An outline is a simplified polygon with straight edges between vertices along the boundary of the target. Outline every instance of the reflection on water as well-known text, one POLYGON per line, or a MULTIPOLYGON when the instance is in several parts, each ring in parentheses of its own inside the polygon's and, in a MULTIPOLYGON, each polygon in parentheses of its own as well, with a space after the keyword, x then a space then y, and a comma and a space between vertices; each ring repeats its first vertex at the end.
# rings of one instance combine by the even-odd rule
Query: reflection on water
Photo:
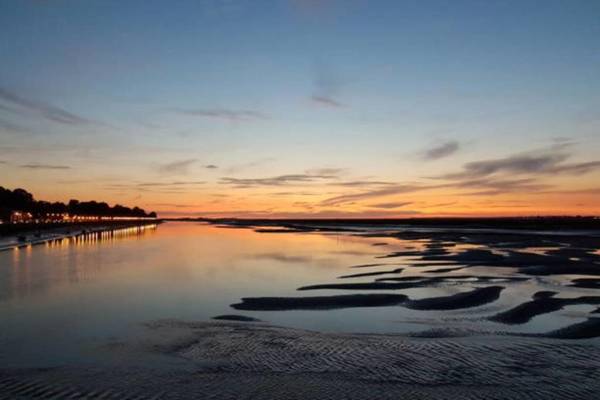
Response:
MULTIPOLYGON (((280 325, 326 331, 373 332, 401 332, 418 331, 437 326, 541 332, 570 324, 583 318, 589 307, 574 306, 550 315, 535 318, 531 323, 509 327, 481 320, 483 316, 504 310, 529 299, 535 291, 561 288, 561 296, 581 295, 583 289, 563 287, 568 277, 542 277, 508 284, 498 300, 472 309, 437 311, 419 311, 396 306, 315 311, 234 311, 229 306, 244 297, 269 296, 306 296, 307 292, 298 292, 297 288, 318 283, 371 282, 376 277, 337 278, 348 274, 403 269, 401 276, 429 276, 436 270, 446 268, 443 262, 432 261, 425 264, 414 255, 380 258, 393 253, 404 252, 439 251, 439 243, 420 238, 412 240, 387 238, 383 247, 381 238, 331 233, 258 233, 248 229, 229 229, 197 223, 168 223, 159 225, 88 234, 0 253, 0 320, 4 321, 0 335, 0 346, 6 350, 0 354, 0 363, 7 365, 50 365, 71 360, 94 360, 99 357, 98 348, 107 341, 115 341, 138 334, 143 322, 166 318, 205 320, 220 314, 242 314, 280 325), (376 264, 377 266, 353 269, 349 266, 376 264)), ((450 280, 446 283, 398 291, 373 290, 368 293, 402 293, 414 299, 455 294, 477 287, 477 283, 467 278, 462 282, 450 280)), ((508 276, 515 274, 514 268, 489 268, 469 267, 468 274, 508 276)), ((347 290, 318 290, 308 295, 322 296, 354 293, 347 290)), ((449 248, 450 252, 482 247, 460 244, 449 248)), ((449 276, 466 274, 460 270, 443 272, 449 276)))
POLYGON ((112 242, 125 239, 136 239, 144 235, 155 232, 157 225, 147 225, 96 232, 89 232, 74 236, 63 237, 49 240, 40 245, 35 246, 31 244, 21 247, 16 247, 5 253, 10 253, 12 257, 8 279, 4 279, 7 271, 0 272, 0 299, 24 297, 55 287, 63 283, 77 283, 94 277, 97 265, 90 265, 82 261, 79 252, 85 247, 96 246, 101 252, 103 247, 112 242), (45 267, 47 258, 55 259, 59 255, 61 262, 51 268, 45 267))

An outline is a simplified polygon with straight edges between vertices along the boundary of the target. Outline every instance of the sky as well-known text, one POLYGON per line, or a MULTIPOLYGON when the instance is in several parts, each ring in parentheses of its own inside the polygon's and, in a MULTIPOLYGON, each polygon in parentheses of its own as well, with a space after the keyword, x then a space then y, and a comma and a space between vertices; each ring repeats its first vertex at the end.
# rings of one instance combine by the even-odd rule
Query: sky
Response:
POLYGON ((0 187, 28 189, 37 198, 51 201, 100 200, 157 211, 161 216, 308 218, 548 215, 600 215, 600 2, 595 0, 544 1, 322 0, 0 0, 0 187))

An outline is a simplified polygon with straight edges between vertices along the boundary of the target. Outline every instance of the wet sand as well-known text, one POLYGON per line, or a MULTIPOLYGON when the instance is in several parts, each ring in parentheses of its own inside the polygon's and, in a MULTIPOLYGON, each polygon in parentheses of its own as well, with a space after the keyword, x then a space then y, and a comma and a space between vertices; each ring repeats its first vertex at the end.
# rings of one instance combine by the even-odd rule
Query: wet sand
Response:
MULTIPOLYGON (((90 366, 75 368, 66 366, 49 369, 0 370, 0 397, 13 399, 26 398, 55 398, 184 399, 372 399, 503 399, 563 399, 594 400, 600 388, 600 346, 597 341, 583 340, 575 341, 541 337, 479 336, 436 338, 419 338, 394 335, 328 334, 253 323, 211 323, 164 320, 147 324, 147 336, 142 340, 112 346, 116 357, 125 357, 142 352, 179 360, 168 368, 145 365, 134 367, 116 366, 110 369, 90 366)), ((581 337, 585 336, 585 326, 577 329, 581 337)), ((597 325, 599 319, 583 325, 597 325)))
POLYGON ((592 306, 600 304, 600 293, 594 295, 600 280, 600 236, 581 234, 449 230, 424 232, 412 231, 375 232, 357 227, 310 227, 297 223, 259 228, 247 223, 238 227, 268 234, 325 234, 335 232, 385 242, 387 246, 374 246, 373 264, 364 259, 348 266, 349 274, 331 276, 332 281, 312 282, 298 288, 298 296, 265 297, 260 293, 250 293, 240 301, 231 298, 231 308, 245 313, 216 315, 212 323, 163 320, 147 323, 142 337, 104 347, 125 360, 149 354, 166 359, 157 366, 142 365, 105 368, 89 366, 0 371, 0 398, 26 398, 27 394, 61 398, 78 393, 87 398, 145 398, 183 399, 204 398, 231 399, 366 399, 597 399, 600 386, 600 321, 597 310, 582 309, 564 324, 534 331, 517 332, 511 329, 543 316, 550 318, 568 306, 592 306), (268 312, 322 311, 365 307, 365 314, 377 307, 397 308, 399 322, 403 311, 418 314, 435 313, 437 326, 402 334, 325 333, 269 325, 268 312), (455 326, 451 323, 458 310, 477 311, 479 315, 468 324, 455 326), (395 242, 411 242, 411 246, 394 249, 395 242), (342 291, 339 295, 319 291, 342 291))
MULTIPOLYGON (((357 293, 352 295, 267 298, 263 297, 247 297, 232 307, 249 310, 327 309, 341 307, 370 307, 395 305, 415 310, 447 310, 466 309, 496 302, 505 288, 534 279, 538 283, 541 277, 558 277, 562 275, 575 275, 575 278, 554 290, 539 290, 530 294, 530 299, 487 316, 487 320, 506 325, 524 324, 539 315, 550 314, 567 306, 600 304, 600 297, 585 293, 576 297, 560 297, 561 288, 600 289, 600 259, 600 230, 588 231, 574 229, 538 231, 495 229, 492 225, 482 229, 459 227, 422 231, 408 229, 377 232, 357 225, 348 231, 360 231, 352 235, 387 240, 374 242, 375 246, 386 242, 383 255, 374 255, 374 259, 399 259, 393 263, 369 263, 348 266, 351 268, 370 268, 390 266, 394 269, 342 275, 337 278, 353 282, 317 283, 298 287, 299 291, 339 290, 357 293), (467 286, 458 293, 437 297, 425 297, 420 299, 383 297, 391 294, 367 295, 373 291, 400 291, 408 289, 446 287, 451 286, 467 286), (455 274, 456 270, 482 270, 491 269, 508 271, 500 275, 472 274, 455 274), (389 247, 393 247, 394 239, 411 243, 405 250, 384 251, 389 247), (437 267, 422 271, 422 275, 407 275, 407 271, 429 267, 437 267), (504 286, 488 286, 492 283, 502 283, 504 286)), ((581 323, 588 336, 600 335, 592 318, 581 323)), ((293 228, 311 232, 317 229, 314 222, 294 222, 293 228)), ((336 223, 324 229, 325 221, 319 221, 319 230, 347 229, 348 226, 336 223)), ((584 223, 583 228, 597 227, 597 220, 568 220, 584 223)), ((569 326, 555 335, 562 337, 580 329, 569 326)), ((276 229, 272 221, 270 229, 276 229)))

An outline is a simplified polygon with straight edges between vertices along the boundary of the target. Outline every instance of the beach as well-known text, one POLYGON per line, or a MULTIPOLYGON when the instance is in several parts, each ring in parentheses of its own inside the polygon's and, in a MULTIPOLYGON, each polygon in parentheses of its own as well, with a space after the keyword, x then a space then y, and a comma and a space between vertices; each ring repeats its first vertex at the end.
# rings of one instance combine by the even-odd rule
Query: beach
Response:
POLYGON ((172 357, 179 360, 168 368, 147 366, 103 368, 96 367, 76 368, 65 366, 48 369, 0 371, 0 388, 5 398, 67 398, 188 399, 205 398, 228 399, 363 399, 367 398, 398 399, 595 399, 599 390, 600 346, 596 341, 564 341, 548 339, 513 337, 461 336, 445 338, 418 338, 394 335, 327 334, 254 323, 219 323, 164 320, 148 323, 146 335, 133 343, 112 342, 106 349, 122 358, 137 356, 142 352, 172 357))
POLYGON ((2 398, 84 398, 181 399, 204 398, 229 399, 281 398, 300 399, 424 398, 441 399, 595 399, 599 387, 600 333, 600 295, 597 283, 600 272, 600 235, 588 229, 534 232, 486 228, 372 226, 307 224, 228 224, 187 221, 168 222, 151 229, 130 229, 112 237, 101 234, 93 240, 66 241, 60 246, 34 246, 0 254, 5 265, 0 286, 0 315, 6 323, 0 339, 5 351, 0 356, 0 393, 2 398), (37 334, 42 326, 47 335, 37 334))

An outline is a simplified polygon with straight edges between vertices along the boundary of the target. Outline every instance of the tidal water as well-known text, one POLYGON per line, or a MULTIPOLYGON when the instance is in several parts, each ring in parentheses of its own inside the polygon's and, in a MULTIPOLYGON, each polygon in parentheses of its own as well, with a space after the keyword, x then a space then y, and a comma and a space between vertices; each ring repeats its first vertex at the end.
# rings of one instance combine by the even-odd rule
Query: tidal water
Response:
MULTIPOLYGON (((522 332, 545 332, 585 320, 596 305, 572 305, 558 311, 538 316, 525 324, 509 326, 485 320, 487 316, 529 300, 535 291, 560 289, 561 297, 597 293, 592 289, 569 288, 564 285, 572 277, 567 275, 532 278, 522 282, 497 283, 506 287, 497 300, 477 307, 442 311, 411 310, 400 306, 364 307, 330 310, 240 311, 229 307, 245 297, 282 296, 323 296, 357 293, 351 290, 296 291, 299 287, 324 283, 355 282, 372 282, 373 278, 338 278, 348 274, 405 268, 400 276, 420 276, 436 266, 418 267, 413 257, 378 258, 394 252, 422 249, 427 242, 421 239, 412 241, 333 232, 258 233, 251 229, 241 229, 188 222, 171 222, 143 229, 128 229, 66 239, 45 244, 0 252, 0 365, 7 367, 32 367, 62 365, 75 362, 91 364, 114 361, 103 350, 106 346, 143 335, 144 323, 164 319, 179 319, 189 321, 204 321, 221 314, 235 314, 257 318, 274 325, 326 332, 403 333, 450 327, 475 330, 522 332), (356 265, 382 263, 377 267, 349 268, 356 265)), ((452 295, 482 285, 475 280, 454 285, 450 280, 444 284, 403 290, 371 290, 367 293, 402 293, 413 299, 452 295)), ((515 275, 511 268, 471 267, 468 274, 515 275)))

